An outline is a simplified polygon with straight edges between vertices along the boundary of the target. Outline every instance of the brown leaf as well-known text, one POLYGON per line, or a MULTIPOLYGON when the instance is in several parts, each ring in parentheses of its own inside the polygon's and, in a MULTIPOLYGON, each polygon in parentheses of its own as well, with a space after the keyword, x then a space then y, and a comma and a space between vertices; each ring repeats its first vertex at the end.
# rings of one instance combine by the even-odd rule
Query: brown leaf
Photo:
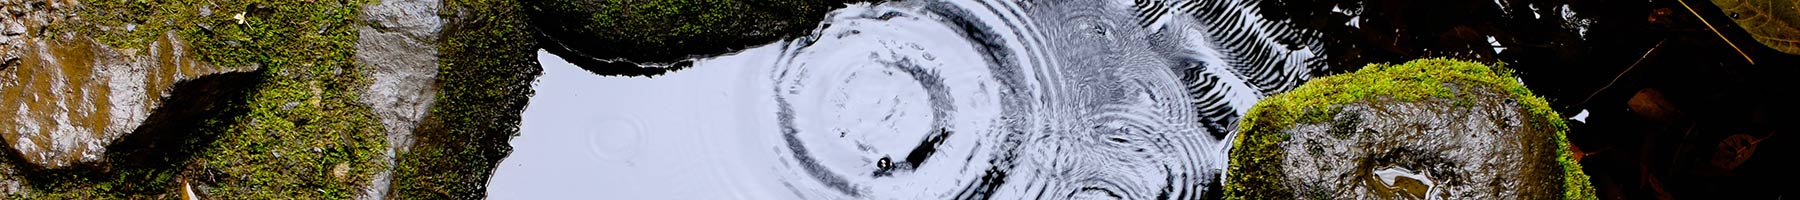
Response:
POLYGON ((1711 163, 1720 169, 1729 171, 1738 167, 1752 156, 1759 143, 1769 137, 1759 139, 1747 134, 1734 134, 1721 141, 1716 152, 1714 154, 1711 163))
POLYGON ((1717 6, 1737 24, 1747 32, 1757 41, 1773 49, 1790 54, 1800 55, 1800 25, 1800 4, 1800 0, 1710 0, 1717 6))
POLYGON ((1674 106, 1666 100, 1660 92, 1652 88, 1645 88, 1640 90, 1628 101, 1628 106, 1637 114, 1648 119, 1665 122, 1672 122, 1678 114, 1674 106))

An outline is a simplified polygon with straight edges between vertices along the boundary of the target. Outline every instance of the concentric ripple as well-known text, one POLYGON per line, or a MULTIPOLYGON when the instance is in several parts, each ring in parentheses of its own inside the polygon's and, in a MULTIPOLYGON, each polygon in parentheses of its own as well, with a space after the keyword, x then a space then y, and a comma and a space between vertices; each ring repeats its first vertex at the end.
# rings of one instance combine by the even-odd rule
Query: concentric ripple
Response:
MULTIPOLYGON (((517 151, 503 162, 490 185, 495 198, 524 199, 608 194, 623 199, 1203 199, 1221 177, 1226 143, 1213 134, 1227 132, 1232 106, 1255 101, 1256 90, 1231 68, 1244 63, 1223 63, 1224 51, 1206 47, 1206 31, 1150 31, 1135 17, 1134 0, 924 0, 855 4, 833 12, 810 35, 718 57, 695 59, 693 68, 654 78, 594 77, 560 61, 547 61, 518 137, 512 141, 517 151), (595 156, 566 157, 569 151, 587 151, 595 156)), ((1184 17, 1155 23, 1187 30, 1199 24, 1184 17)))
POLYGON ((1199 198, 1206 184, 1217 176, 1217 141, 1194 123, 1195 112, 1181 82, 1171 70, 1174 58, 1160 58, 1147 41, 1148 33, 1132 25, 1128 4, 1099 1, 1054 1, 1025 5, 1014 2, 905 2, 854 6, 834 12, 814 34, 786 45, 771 73, 779 126, 779 170, 788 188, 805 198, 934 199, 1106 199, 1199 198))
POLYGON ((835 192, 814 197, 847 196, 853 197, 914 195, 918 198, 944 197, 971 180, 967 177, 932 175, 984 170, 989 163, 979 162, 990 156, 982 145, 991 143, 989 136, 1001 134, 1002 90, 1005 85, 996 80, 983 53, 973 48, 974 44, 966 40, 948 40, 943 37, 961 37, 957 30, 944 26, 940 17, 897 7, 865 7, 840 10, 811 38, 789 45, 774 72, 782 140, 790 151, 785 157, 793 160, 793 169, 802 185, 816 185, 835 192))

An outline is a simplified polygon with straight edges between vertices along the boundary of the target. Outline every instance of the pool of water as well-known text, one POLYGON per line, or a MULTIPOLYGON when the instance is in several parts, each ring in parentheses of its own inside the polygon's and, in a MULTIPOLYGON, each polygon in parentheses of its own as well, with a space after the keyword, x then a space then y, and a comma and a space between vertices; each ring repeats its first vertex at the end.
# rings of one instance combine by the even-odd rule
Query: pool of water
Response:
POLYGON ((808 36, 785 40, 717 57, 694 59, 694 67, 654 78, 594 76, 550 54, 539 52, 545 72, 533 86, 538 90, 523 115, 522 134, 511 142, 516 151, 502 162, 490 184, 490 197, 501 199, 533 199, 578 196, 601 196, 623 199, 960 199, 972 198, 1031 199, 1104 199, 1201 198, 1219 181, 1229 124, 1260 96, 1293 87, 1321 62, 1311 49, 1267 24, 1239 29, 1205 26, 1224 22, 1206 19, 1257 20, 1249 10, 1215 9, 1247 4, 1147 4, 1131 1, 916 1, 853 5, 834 11, 808 36), (1194 11, 1189 15, 1143 14, 1145 9, 1162 12, 1194 11), (1215 35, 1209 33, 1256 30, 1250 34, 1215 35), (1237 58, 1256 51, 1256 59, 1237 58))
MULTIPOLYGON (((576 197, 603 197, 623 199, 739 199, 751 197, 771 198, 780 193, 778 178, 769 176, 778 162, 770 156, 776 144, 767 137, 777 131, 771 117, 756 116, 749 113, 774 113, 770 96, 769 83, 744 74, 766 74, 767 67, 752 66, 696 68, 672 75, 654 78, 599 78, 548 53, 539 52, 545 71, 536 84, 537 93, 524 113, 520 136, 510 141, 515 151, 503 161, 490 183, 490 199, 536 199, 576 197)), ((713 59, 707 63, 768 63, 756 56, 777 53, 774 48, 757 48, 732 56, 713 59)))

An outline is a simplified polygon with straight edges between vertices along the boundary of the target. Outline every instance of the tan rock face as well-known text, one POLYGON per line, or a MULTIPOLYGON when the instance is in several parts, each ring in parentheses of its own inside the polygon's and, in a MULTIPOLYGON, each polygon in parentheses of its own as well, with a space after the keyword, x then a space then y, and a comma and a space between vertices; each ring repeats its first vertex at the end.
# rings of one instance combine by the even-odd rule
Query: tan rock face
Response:
POLYGON ((189 58, 190 50, 170 32, 145 47, 109 47, 79 34, 45 31, 50 25, 75 20, 69 8, 73 1, 6 1, 0 3, 7 6, 7 17, 1 18, 0 55, 5 64, 0 66, 0 137, 6 145, 21 153, 28 161, 46 167, 59 167, 82 161, 97 161, 107 145, 120 136, 131 133, 147 116, 175 82, 222 71, 189 58))

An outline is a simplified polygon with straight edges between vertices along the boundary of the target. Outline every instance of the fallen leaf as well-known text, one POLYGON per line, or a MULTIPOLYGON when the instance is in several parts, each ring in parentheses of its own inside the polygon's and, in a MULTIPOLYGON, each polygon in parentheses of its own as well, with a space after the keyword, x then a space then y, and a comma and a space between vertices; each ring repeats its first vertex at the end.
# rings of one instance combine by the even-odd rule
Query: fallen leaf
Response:
POLYGON ((1710 163, 1721 169, 1729 171, 1738 167, 1753 155, 1759 143, 1770 137, 1758 138, 1754 138, 1753 136, 1745 134, 1734 134, 1721 141, 1710 163))
POLYGON ((1773 49, 1790 54, 1800 55, 1800 25, 1800 8, 1800 0, 1710 0, 1737 24, 1747 32, 1757 41, 1773 49))
POLYGON ((1628 102, 1628 107, 1637 114, 1648 119, 1665 122, 1672 122, 1678 115, 1673 105, 1665 99, 1663 95, 1657 90, 1650 88, 1640 89, 1628 102))

